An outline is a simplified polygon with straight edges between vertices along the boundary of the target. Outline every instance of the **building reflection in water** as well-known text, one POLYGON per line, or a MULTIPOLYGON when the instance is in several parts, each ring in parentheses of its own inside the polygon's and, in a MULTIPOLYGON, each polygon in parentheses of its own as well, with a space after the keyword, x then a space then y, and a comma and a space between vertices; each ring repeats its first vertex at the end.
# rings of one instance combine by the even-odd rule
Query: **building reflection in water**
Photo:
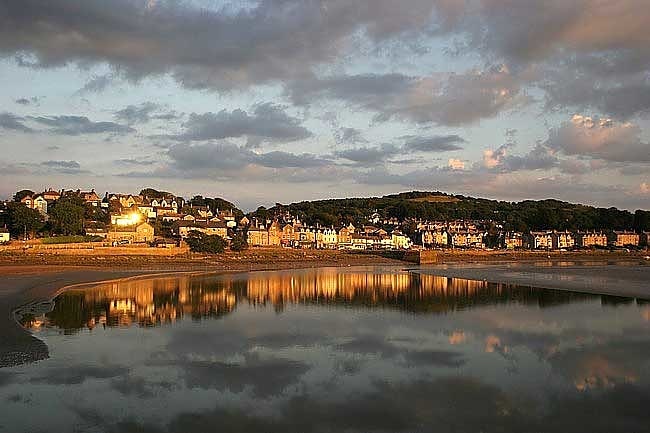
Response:
POLYGON ((384 308, 413 313, 443 313, 481 306, 515 302, 542 307, 592 299, 594 295, 519 287, 510 285, 405 272, 342 271, 335 269, 319 269, 310 271, 256 273, 224 276, 206 275, 131 280, 102 284, 83 290, 69 290, 57 297, 53 311, 30 322, 63 329, 69 332, 97 326, 156 326, 174 322, 182 318, 197 320, 220 317, 233 311, 238 304, 246 304, 254 308, 272 306, 277 312, 291 304, 336 306, 360 308, 384 308))

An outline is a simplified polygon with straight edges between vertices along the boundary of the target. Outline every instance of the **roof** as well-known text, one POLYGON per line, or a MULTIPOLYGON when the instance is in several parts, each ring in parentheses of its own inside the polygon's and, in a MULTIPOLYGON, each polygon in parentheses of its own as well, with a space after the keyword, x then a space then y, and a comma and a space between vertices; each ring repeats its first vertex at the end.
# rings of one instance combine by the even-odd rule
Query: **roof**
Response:
POLYGON ((0 233, 9 233, 8 229, 4 228, 0 228, 0 233))

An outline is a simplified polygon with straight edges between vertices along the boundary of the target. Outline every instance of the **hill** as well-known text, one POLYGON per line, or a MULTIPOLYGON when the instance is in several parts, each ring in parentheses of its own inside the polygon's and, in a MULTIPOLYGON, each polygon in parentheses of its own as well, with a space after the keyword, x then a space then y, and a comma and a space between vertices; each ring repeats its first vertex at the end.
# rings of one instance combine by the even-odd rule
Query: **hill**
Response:
POLYGON ((502 223, 506 229, 521 231, 552 228, 561 230, 626 229, 650 230, 650 212, 644 211, 631 212, 614 208, 600 208, 550 199, 546 200, 514 202, 501 201, 447 194, 440 192, 426 192, 415 191, 379 197, 338 199, 307 201, 285 205, 279 204, 269 209, 261 208, 250 214, 263 218, 282 215, 287 212, 296 215, 308 224, 320 224, 326 226, 345 224, 351 222, 356 224, 367 222, 370 215, 376 211, 382 218, 396 218, 402 221, 409 218, 428 220, 491 220, 502 223))

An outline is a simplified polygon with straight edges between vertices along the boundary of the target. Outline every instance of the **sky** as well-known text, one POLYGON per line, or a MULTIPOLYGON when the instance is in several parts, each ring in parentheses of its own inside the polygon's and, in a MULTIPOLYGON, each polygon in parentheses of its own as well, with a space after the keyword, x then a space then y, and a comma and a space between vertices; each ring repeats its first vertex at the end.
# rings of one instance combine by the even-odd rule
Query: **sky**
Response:
POLYGON ((0 0, 0 197, 9 197, 18 189, 74 188, 133 193, 144 187, 164 189, 186 197, 197 195, 225 197, 244 208, 323 198, 379 195, 412 190, 441 191, 510 201, 551 198, 607 207, 650 210, 650 31, 650 11, 645 0, 297 0, 0 0))

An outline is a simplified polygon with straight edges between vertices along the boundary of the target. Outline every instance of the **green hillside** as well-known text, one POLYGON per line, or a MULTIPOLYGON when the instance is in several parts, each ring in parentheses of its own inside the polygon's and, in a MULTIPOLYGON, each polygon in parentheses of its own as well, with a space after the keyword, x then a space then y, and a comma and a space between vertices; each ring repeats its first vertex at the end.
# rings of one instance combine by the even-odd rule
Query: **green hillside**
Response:
POLYGON ((536 201, 508 202, 446 194, 439 192, 425 192, 416 191, 380 197, 339 199, 307 201, 285 205, 279 204, 269 209, 261 208, 251 214, 262 217, 282 215, 285 211, 298 216, 307 224, 338 225, 350 222, 355 223, 365 222, 375 210, 384 218, 396 218, 401 221, 408 218, 431 220, 446 220, 457 219, 492 220, 503 223, 505 228, 520 231, 551 228, 558 229, 625 229, 650 230, 649 219, 650 212, 644 211, 631 212, 614 208, 599 208, 549 199, 536 201))

